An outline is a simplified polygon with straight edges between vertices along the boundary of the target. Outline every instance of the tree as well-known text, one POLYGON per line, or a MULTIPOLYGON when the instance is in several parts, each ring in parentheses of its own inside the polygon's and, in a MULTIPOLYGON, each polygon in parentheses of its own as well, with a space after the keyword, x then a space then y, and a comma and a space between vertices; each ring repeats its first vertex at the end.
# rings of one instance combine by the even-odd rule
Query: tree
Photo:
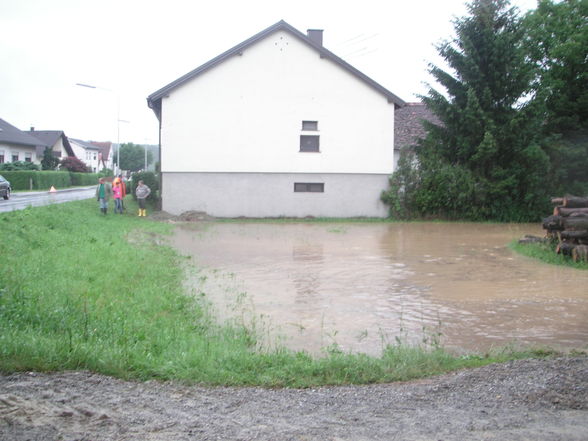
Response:
POLYGON ((145 168, 145 151, 147 154, 147 166, 153 162, 153 154, 149 151, 146 152, 143 146, 130 143, 121 144, 119 155, 120 155, 120 168, 124 170, 129 170, 134 172, 145 168))
POLYGON ((544 106, 545 122, 543 126, 544 144, 553 166, 551 180, 555 194, 588 194, 588 123, 588 45, 588 2, 584 0, 566 0, 556 3, 550 0, 540 0, 536 10, 529 12, 525 17, 523 23, 525 27, 527 48, 530 60, 537 65, 537 75, 535 79, 535 90, 537 97, 544 106))
POLYGON ((67 157, 62 159, 60 163, 61 168, 67 170, 71 172, 82 172, 84 173, 89 171, 87 165, 76 157, 67 157))
POLYGON ((526 42, 530 60, 538 66, 535 87, 538 97, 544 101, 547 118, 545 128, 550 133, 565 133, 582 129, 588 129, 588 61, 588 2, 584 0, 564 0, 555 4, 552 0, 540 0, 536 10, 530 11, 525 17, 523 23, 526 34, 526 42))
POLYGON ((416 161, 406 161, 404 167, 419 167, 419 182, 410 189, 391 186, 391 191, 404 191, 412 212, 424 216, 436 216, 477 220, 490 219, 505 221, 535 220, 544 213, 547 198, 544 187, 544 177, 549 165, 547 156, 537 143, 540 115, 531 96, 534 67, 527 62, 522 28, 515 8, 511 8, 508 0, 475 0, 467 6, 469 15, 454 20, 455 37, 438 45, 437 49, 449 67, 449 72, 431 64, 429 71, 445 91, 441 92, 431 87, 423 100, 441 122, 437 125, 425 122, 427 136, 416 148, 416 161))
POLYGON ((41 165, 43 170, 55 170, 58 166, 60 162, 58 158, 54 155, 52 150, 50 147, 46 147, 43 154, 43 158, 41 161, 41 165))

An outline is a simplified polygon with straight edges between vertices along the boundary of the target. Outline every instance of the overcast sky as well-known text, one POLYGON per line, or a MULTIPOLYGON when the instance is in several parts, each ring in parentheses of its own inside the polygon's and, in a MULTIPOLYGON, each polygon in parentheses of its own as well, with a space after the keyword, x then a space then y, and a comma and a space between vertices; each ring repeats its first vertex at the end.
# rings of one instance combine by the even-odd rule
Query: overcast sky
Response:
MULTIPOLYGON (((158 121, 145 102, 147 96, 186 73, 282 19, 305 34, 307 29, 324 29, 324 46, 404 100, 417 101, 416 95, 426 93, 424 83, 432 81, 426 71, 428 62, 440 63, 433 45, 453 35, 452 18, 465 15, 464 0, 208 0, 0 0, 0 117, 21 130, 28 130, 32 125, 38 130, 64 130, 67 136, 86 140, 158 143, 158 121), (97 89, 78 87, 76 83, 95 85, 97 89)), ((536 0, 511 0, 523 12, 535 7, 536 0)))

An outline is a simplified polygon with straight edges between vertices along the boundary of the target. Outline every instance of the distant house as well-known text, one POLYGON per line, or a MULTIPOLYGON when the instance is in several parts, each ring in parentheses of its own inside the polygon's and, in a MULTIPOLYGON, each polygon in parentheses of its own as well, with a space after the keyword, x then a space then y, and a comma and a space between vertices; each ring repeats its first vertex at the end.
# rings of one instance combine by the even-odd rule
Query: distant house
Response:
POLYGON ((39 164, 42 157, 37 155, 37 150, 40 149, 42 150, 48 146, 45 142, 24 132, 13 126, 4 120, 0 118, 0 163, 21 161, 39 164))
POLYGON ((395 110, 406 104, 400 98, 323 47, 323 30, 310 29, 305 35, 285 22, 280 21, 153 93, 146 100, 160 122, 162 209, 174 214, 194 209, 221 217, 300 217, 311 216, 334 217, 386 217, 387 209, 380 200, 380 192, 388 186, 388 178, 394 168, 394 128, 395 110))
POLYGON ((97 172, 101 170, 100 164, 101 160, 100 155, 101 151, 100 147, 90 142, 84 141, 77 139, 72 138, 68 138, 70 144, 74 153, 77 158, 84 162, 91 172, 97 172))
MULTIPOLYGON (((75 155, 67 137, 63 131, 40 131, 32 128, 27 133, 41 141, 52 150, 53 155, 57 158, 62 159, 69 156, 75 156, 75 155)), ((38 159, 42 160, 44 153, 46 147, 39 146, 36 152, 38 159)))
POLYGON ((98 172, 105 168, 113 170, 114 166, 113 157, 113 147, 112 149, 113 144, 110 142, 104 142, 90 141, 90 143, 100 148, 99 159, 99 167, 98 172))
POLYGON ((396 109, 395 113, 394 140, 394 168, 396 168, 401 152, 406 149, 409 149, 416 145, 420 139, 424 139, 426 135, 426 131, 423 124, 425 120, 436 124, 440 124, 440 119, 423 103, 416 102, 412 103, 407 103, 406 106, 396 109))

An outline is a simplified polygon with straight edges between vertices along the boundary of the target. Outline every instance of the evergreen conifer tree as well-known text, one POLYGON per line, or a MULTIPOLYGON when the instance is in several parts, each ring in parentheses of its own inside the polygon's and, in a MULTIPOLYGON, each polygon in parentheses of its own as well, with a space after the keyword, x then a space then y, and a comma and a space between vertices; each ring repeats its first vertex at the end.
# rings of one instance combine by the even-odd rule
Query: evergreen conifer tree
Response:
POLYGON ((409 166, 419 167, 420 184, 414 186, 416 194, 409 195, 414 214, 478 220, 490 219, 508 221, 537 220, 545 211, 547 200, 544 178, 549 168, 547 156, 537 143, 540 118, 530 95, 535 66, 526 62, 523 31, 515 8, 511 8, 508 0, 474 0, 467 6, 469 15, 454 20, 455 36, 453 40, 444 42, 438 46, 439 53, 449 66, 448 71, 432 64, 429 71, 445 91, 438 91, 431 87, 427 96, 421 98, 442 122, 438 125, 426 123, 428 135, 416 149, 416 161, 408 162, 409 166))

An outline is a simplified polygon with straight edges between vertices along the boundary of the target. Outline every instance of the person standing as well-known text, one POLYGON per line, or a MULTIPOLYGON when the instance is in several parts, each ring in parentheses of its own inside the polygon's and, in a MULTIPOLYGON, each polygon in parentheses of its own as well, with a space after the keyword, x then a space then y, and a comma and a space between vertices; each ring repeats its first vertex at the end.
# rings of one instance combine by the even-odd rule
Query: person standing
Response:
POLYGON ((120 183, 121 189, 121 206, 123 211, 125 210, 124 201, 124 197, 125 199, 127 193, 126 188, 126 183, 121 174, 120 174, 114 179, 113 184, 113 188, 118 183, 120 183))
POLYGON ((146 217, 146 199, 151 192, 150 188, 144 184, 143 180, 140 180, 136 189, 135 192, 139 206, 139 211, 138 216, 146 217))
POLYGON ((118 211, 118 213, 123 214, 122 198, 123 192, 122 184, 120 180, 116 180, 114 181, 113 182, 112 189, 113 197, 115 204, 115 215, 118 211))
POLYGON ((100 211, 105 215, 107 214, 108 204, 109 199, 113 196, 111 185, 102 177, 101 177, 98 184, 96 188, 96 197, 99 203, 100 211))

